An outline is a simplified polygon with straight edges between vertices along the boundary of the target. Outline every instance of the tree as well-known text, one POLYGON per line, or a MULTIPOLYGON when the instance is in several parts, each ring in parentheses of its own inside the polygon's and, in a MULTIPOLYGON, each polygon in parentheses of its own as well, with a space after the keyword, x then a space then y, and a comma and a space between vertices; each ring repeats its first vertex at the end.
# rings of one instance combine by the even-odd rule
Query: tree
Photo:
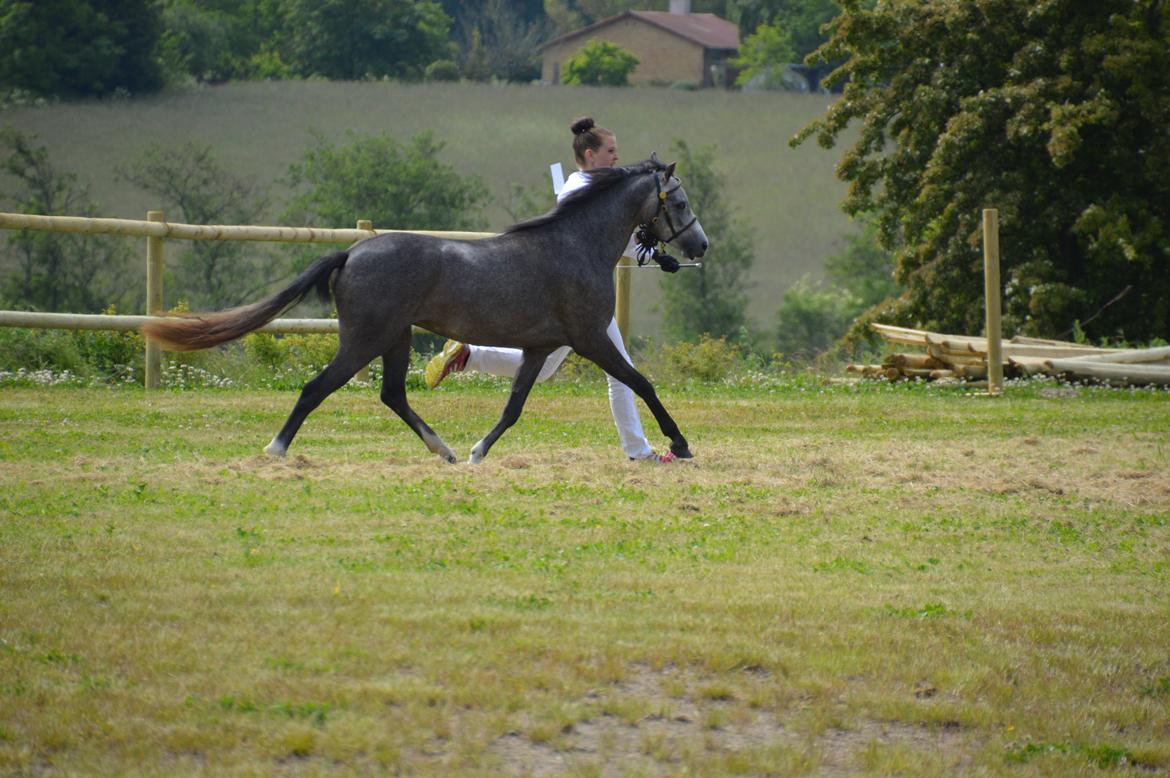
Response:
POLYGON ((544 9, 551 24, 558 35, 590 25, 633 8, 645 7, 646 3, 636 0, 545 0, 544 9))
POLYGON ((515 0, 486 0, 486 2, 460 3, 459 15, 454 17, 453 38, 460 41, 459 59, 462 75, 471 80, 484 81, 495 78, 513 82, 532 81, 540 76, 540 56, 538 48, 545 36, 545 27, 542 17, 530 20, 525 17, 523 3, 518 4, 515 0))
POLYGON ((850 327, 860 314, 882 304, 898 294, 900 290, 893 278, 893 257, 877 245, 876 227, 868 223, 862 231, 848 237, 844 250, 825 261, 825 283, 814 283, 804 278, 785 292, 777 313, 777 349, 783 353, 806 359, 812 358, 838 343, 846 350, 851 350, 867 339, 866 325, 850 327))
POLYGON ((386 77, 420 79, 431 62, 451 56, 448 38, 450 20, 435 0, 285 0, 285 38, 280 42, 281 57, 298 75, 353 80, 386 77))
POLYGON ((777 314, 777 352, 804 360, 812 359, 832 346, 845 331, 861 307, 855 297, 843 288, 814 283, 805 277, 784 292, 777 314))
POLYGON ((781 66, 795 61, 795 52, 789 34, 777 27, 762 23, 744 43, 740 50, 739 56, 732 60, 732 64, 741 70, 736 80, 737 85, 742 85, 758 75, 763 76, 766 87, 777 87, 781 85, 781 66))
POLYGON ((1170 45, 1170 5, 1152 0, 1105 0, 1101 2, 1000 0, 948 3, 899 0, 872 7, 858 0, 847 0, 819 57, 848 60, 833 76, 848 79, 842 99, 792 140, 795 145, 814 135, 825 148, 832 147, 846 129, 856 141, 837 169, 850 188, 844 207, 848 213, 875 215, 883 245, 896 252, 897 277, 907 291, 883 314, 890 320, 953 331, 979 332, 982 324, 981 208, 998 207, 1002 229, 1005 329, 1043 336, 1063 336, 1080 321, 1091 335, 1145 339, 1170 333, 1170 223, 1161 204, 1170 201, 1170 45))
POLYGON ((638 58, 614 44, 606 41, 592 40, 564 62, 562 74, 562 82, 567 85, 628 86, 628 78, 640 62, 638 58))
MULTIPOLYGON (((793 47, 793 59, 785 61, 799 61, 823 44, 827 37, 820 31, 824 24, 835 17, 839 11, 837 0, 727 0, 721 15, 737 22, 743 35, 750 35, 762 25, 768 25, 782 31, 793 47)), ((712 8, 717 14, 721 11, 712 8)), ((697 2, 696 7, 703 3, 697 2)))
POLYGON ((404 145, 384 133, 374 136, 361 136, 350 131, 347 135, 349 145, 339 148, 320 136, 306 152, 303 160, 290 168, 289 178, 291 186, 305 188, 292 202, 285 217, 291 223, 312 223, 322 226, 350 226, 359 218, 371 219, 375 227, 390 229, 472 230, 484 227, 481 210, 488 197, 488 189, 476 176, 463 177, 438 158, 444 144, 435 140, 429 131, 417 135, 404 145))
POLYGON ((879 246, 876 226, 867 222, 861 231, 846 237, 846 247, 840 252, 826 259, 824 267, 826 279, 833 285, 847 291, 858 303, 861 309, 869 308, 897 296, 900 290, 894 278, 894 260, 892 255, 879 246))
MULTIPOLYGON (((160 199, 169 220, 197 224, 255 224, 267 210, 267 197, 252 182, 234 174, 217 160, 211 146, 191 142, 172 148, 157 146, 148 149, 134 162, 120 169, 119 176, 160 199)), ((288 268, 251 242, 207 240, 183 242, 176 259, 169 262, 174 281, 165 285, 175 299, 186 299, 194 309, 214 309, 234 306, 252 300, 272 282, 284 275, 288 268)))
POLYGON ((80 97, 105 95, 120 89, 135 93, 154 91, 161 86, 161 71, 155 54, 161 31, 158 6, 152 0, 107 0, 101 2, 82 0, 0 0, 0 88, 18 88, 43 96, 80 97))
POLYGON ((200 82, 214 83, 234 79, 265 75, 257 61, 272 54, 272 41, 277 39, 281 25, 279 0, 163 0, 162 20, 164 28, 161 47, 161 55, 169 78, 176 80, 188 77, 200 82))
POLYGON ((752 242, 748 226, 742 221, 732 218, 730 209, 723 197, 724 181, 715 168, 713 147, 707 146, 693 152, 685 141, 676 138, 671 152, 677 156, 678 172, 693 208, 709 238, 711 248, 704 257, 702 269, 684 269, 661 279, 663 324, 667 336, 673 339, 696 340, 702 335, 737 338, 746 323, 746 278, 753 261, 752 242))
MULTIPOLYGON (((126 306, 138 299, 138 293, 130 292, 129 255, 124 241, 116 237, 49 232, 20 231, 9 235, 2 262, 6 272, 0 285, 0 293, 5 305, 25 309, 80 313, 99 313, 112 304, 126 306)), ((0 171, 11 177, 13 195, 0 198, 2 208, 32 214, 93 216, 99 208, 90 200, 87 187, 79 183, 76 174, 60 170, 50 161, 47 149, 35 145, 35 138, 7 127, 0 129, 0 171)))

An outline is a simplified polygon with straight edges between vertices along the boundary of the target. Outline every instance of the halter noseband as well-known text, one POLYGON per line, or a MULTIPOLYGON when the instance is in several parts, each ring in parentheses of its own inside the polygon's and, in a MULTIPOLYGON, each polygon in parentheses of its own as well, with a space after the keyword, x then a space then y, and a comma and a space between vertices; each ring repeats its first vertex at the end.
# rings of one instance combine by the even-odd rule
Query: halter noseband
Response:
POLYGON ((669 189, 663 189, 662 182, 658 179, 657 171, 653 171, 656 186, 658 203, 656 212, 649 223, 641 225, 636 233, 638 261, 639 266, 643 265, 649 257, 657 259, 657 255, 661 253, 658 249, 659 245, 664 246, 688 231, 697 221, 697 216, 692 216, 691 220, 681 227, 676 229, 671 218, 666 203, 668 195, 681 188, 681 184, 669 189), (652 229, 652 225, 657 223, 660 215, 664 217, 667 226, 671 231, 670 237, 664 239, 659 238, 652 229))
POLYGON ((673 188, 666 190, 662 189, 662 184, 655 173, 654 177, 658 194, 658 207, 655 216, 652 218, 651 223, 657 223, 659 213, 665 217, 666 224, 672 231, 670 236, 661 242, 667 244, 689 230, 697 222, 697 217, 693 216, 691 220, 685 225, 679 229, 675 229, 666 205, 666 201, 669 194, 681 188, 681 183, 673 188))

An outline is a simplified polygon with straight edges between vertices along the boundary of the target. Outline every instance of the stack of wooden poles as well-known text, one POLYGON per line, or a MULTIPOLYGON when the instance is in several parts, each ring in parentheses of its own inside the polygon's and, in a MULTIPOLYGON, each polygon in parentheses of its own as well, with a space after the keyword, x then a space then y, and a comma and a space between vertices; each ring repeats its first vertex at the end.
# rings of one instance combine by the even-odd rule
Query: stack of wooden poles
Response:
MULTIPOLYGON (((1114 385, 1153 385, 1170 386, 1170 347, 1143 349, 1120 349, 1100 348, 1069 342, 1017 336, 1001 342, 1005 376, 1014 377, 1042 374, 1066 380, 1099 382, 1114 385)), ((987 377, 987 338, 939 333, 874 323, 873 327, 885 341, 892 344, 918 347, 921 351, 910 353, 895 353, 885 357, 880 365, 850 364, 845 369, 862 377, 895 381, 910 379, 964 381, 984 381, 987 377)))

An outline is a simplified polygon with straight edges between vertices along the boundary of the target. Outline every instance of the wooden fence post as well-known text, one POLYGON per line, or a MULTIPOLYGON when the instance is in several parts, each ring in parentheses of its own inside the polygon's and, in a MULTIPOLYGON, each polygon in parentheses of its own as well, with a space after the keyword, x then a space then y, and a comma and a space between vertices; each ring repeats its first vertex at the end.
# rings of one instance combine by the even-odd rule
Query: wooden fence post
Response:
MULTIPOLYGON (((164 314, 163 291, 164 254, 163 237, 147 236, 146 314, 151 316, 164 314)), ((161 350, 158 344, 148 340, 146 344, 145 357, 145 389, 149 390, 161 388, 161 350)), ((153 222, 164 222, 164 211, 152 210, 147 212, 147 220, 153 222)))
POLYGON ((1000 260, 998 214, 997 209, 984 209, 982 213, 985 283, 985 297, 988 376, 988 395, 999 396, 1003 391, 1002 333, 1001 307, 1000 260))
MULTIPOLYGON (((368 364, 360 369, 354 377, 356 381, 367 383, 370 381, 369 368, 368 364)), ((373 225, 371 220, 360 219, 356 221, 356 229, 373 232, 373 225)))
POLYGON ((616 275, 615 282, 616 299, 615 310, 615 317, 624 342, 628 350, 630 329, 629 323, 630 311, 630 291, 631 271, 629 267, 630 259, 622 255, 615 270, 616 275))

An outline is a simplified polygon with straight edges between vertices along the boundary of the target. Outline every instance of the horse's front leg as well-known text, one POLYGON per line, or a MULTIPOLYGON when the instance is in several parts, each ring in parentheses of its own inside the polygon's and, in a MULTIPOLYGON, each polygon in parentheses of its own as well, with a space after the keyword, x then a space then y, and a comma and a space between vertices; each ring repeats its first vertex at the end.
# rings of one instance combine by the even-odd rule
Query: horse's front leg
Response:
POLYGON ((659 400, 651 383, 628 362, 609 339, 606 338, 592 347, 583 349, 574 346, 580 355, 592 361, 609 375, 625 384, 640 397, 653 414, 663 434, 671 440, 670 450, 678 458, 689 458, 693 456, 686 441, 674 420, 659 400))
POLYGON ((481 463, 491 447, 502 434, 517 421, 520 415, 529 393, 547 357, 551 353, 551 349, 524 349, 522 363, 513 381, 511 394, 500 419, 490 432, 472 447, 469 463, 476 464, 481 463))

